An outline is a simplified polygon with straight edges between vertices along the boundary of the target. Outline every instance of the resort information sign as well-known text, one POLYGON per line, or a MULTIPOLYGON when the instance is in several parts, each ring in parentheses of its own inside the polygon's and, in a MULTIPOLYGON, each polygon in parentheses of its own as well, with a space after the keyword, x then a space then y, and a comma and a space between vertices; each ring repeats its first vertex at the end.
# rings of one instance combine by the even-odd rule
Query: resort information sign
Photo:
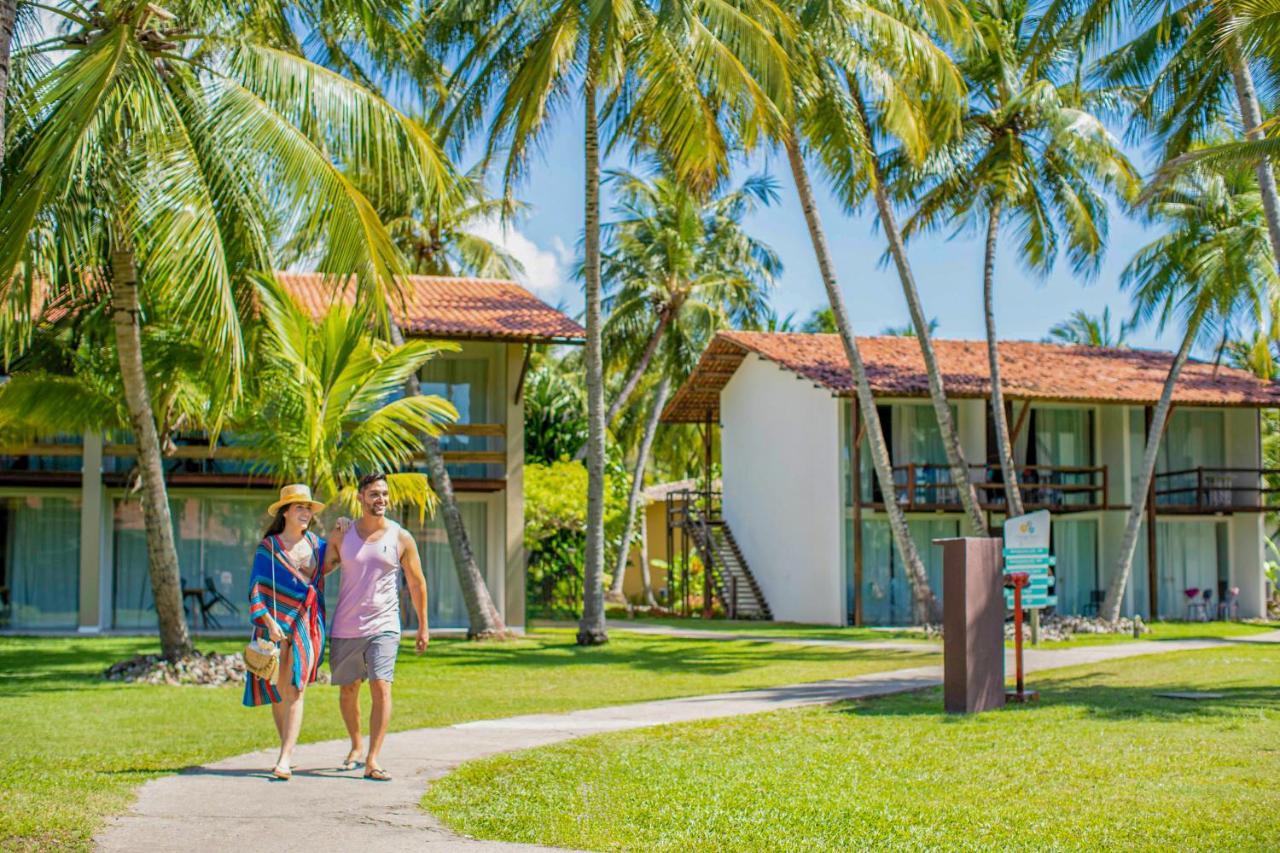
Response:
MULTIPOLYGON (((1021 603, 1023 608, 1040 608, 1056 605, 1056 596, 1050 593, 1055 581, 1049 570, 1055 564, 1055 559, 1049 555, 1051 515, 1046 509, 1025 515, 1011 518, 1004 523, 1004 572, 1006 576, 1017 573, 1028 575, 1022 588, 1021 603)), ((1014 590, 1007 585, 1004 591, 1007 609, 1014 609, 1014 590)))
POLYGON ((1004 526, 1004 546, 1003 550, 1006 604, 1013 610, 1016 672, 1016 692, 1006 693, 1006 701, 1025 702, 1037 698, 1038 693, 1025 691, 1023 657, 1022 620, 1024 608, 1044 607, 1056 603, 1056 598, 1048 594, 1052 583, 1050 568, 1054 562, 1049 553, 1050 541, 1050 515, 1048 511, 1039 511, 1025 515, 1007 519, 1004 526))

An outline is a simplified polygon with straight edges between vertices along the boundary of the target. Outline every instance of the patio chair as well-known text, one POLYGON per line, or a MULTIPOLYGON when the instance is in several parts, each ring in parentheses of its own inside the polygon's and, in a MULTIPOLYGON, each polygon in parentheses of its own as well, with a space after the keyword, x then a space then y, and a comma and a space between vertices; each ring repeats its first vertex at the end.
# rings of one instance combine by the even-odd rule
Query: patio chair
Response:
POLYGON ((218 591, 212 577, 204 578, 205 591, 199 600, 202 618, 207 627, 220 628, 220 623, 216 617, 209 612, 215 607, 221 606, 227 610, 227 615, 234 615, 238 616, 240 612, 238 606, 231 601, 218 591))
POLYGON ((1206 605, 1200 598, 1200 589, 1195 587, 1183 590, 1187 600, 1186 621, 1207 621, 1206 605))

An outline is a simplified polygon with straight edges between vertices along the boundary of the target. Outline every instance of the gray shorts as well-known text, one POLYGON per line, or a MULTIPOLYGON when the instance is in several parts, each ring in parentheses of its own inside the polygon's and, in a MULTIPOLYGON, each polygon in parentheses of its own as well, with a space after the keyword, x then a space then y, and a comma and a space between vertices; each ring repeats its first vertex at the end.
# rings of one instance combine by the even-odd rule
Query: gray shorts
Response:
POLYGON ((394 680, 395 665, 400 639, 400 632, 384 632, 369 637, 347 638, 331 637, 329 649, 331 680, 334 685, 344 685, 366 680, 380 680, 390 682, 394 680))

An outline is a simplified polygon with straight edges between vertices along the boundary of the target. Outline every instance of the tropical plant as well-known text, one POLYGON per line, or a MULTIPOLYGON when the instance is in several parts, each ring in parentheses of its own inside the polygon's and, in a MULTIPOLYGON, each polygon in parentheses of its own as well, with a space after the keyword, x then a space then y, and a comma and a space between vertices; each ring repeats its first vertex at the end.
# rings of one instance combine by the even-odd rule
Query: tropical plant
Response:
POLYGON ((546 357, 539 366, 531 368, 525 382, 524 393, 525 457, 527 462, 549 463, 574 458, 586 441, 587 426, 584 400, 581 388, 561 369, 562 362, 546 357))
POLYGON ((377 193, 379 213, 395 243, 405 258, 409 272, 422 275, 455 276, 475 276, 489 278, 513 278, 524 272, 522 264, 502 246, 480 233, 486 225, 503 223, 521 211, 524 206, 509 197, 491 198, 486 191, 483 171, 476 167, 458 178, 455 192, 448 195, 422 193, 420 186, 413 185, 380 189, 377 193))
POLYGON ((173 13, 151 4, 106 0, 86 16, 79 5, 42 7, 65 22, 59 36, 19 50, 25 62, 49 56, 49 73, 29 76, 9 92, 10 148, 0 186, 0 331, 7 359, 29 342, 31 313, 42 290, 56 296, 100 285, 109 289, 123 391, 139 459, 151 579, 164 655, 176 657, 191 649, 181 607, 178 569, 153 406, 143 360, 141 326, 144 294, 166 304, 222 370, 219 397, 229 400, 240 381, 243 356, 239 317, 247 310, 248 274, 271 271, 271 234, 281 218, 316 251, 319 270, 355 275, 362 295, 384 304, 400 259, 368 200, 344 176, 339 165, 376 164, 389 178, 447 191, 450 170, 432 140, 375 94, 301 57, 254 39, 237 15, 206 5, 181 5, 173 13))
POLYGON ((1059 43, 1057 33, 1066 24, 1080 32, 1080 45, 1084 50, 1117 38, 1124 42, 1098 62, 1098 74, 1108 83, 1124 87, 1134 93, 1129 127, 1132 138, 1152 137, 1159 143, 1163 162, 1158 180, 1168 180, 1175 172, 1200 159, 1218 157, 1223 164, 1244 158, 1253 166, 1260 192, 1272 255, 1280 264, 1280 197, 1270 159, 1277 153, 1266 139, 1266 120, 1254 75, 1257 67, 1269 78, 1279 49, 1268 37, 1275 4, 1264 0, 1178 0, 1168 3, 1120 3, 1115 0, 1052 0, 1043 11, 1036 37, 1037 44, 1059 43), (1222 140, 1223 128, 1239 128, 1245 141, 1222 140))
POLYGON ((816 309, 804 320, 800 327, 800 331, 806 333, 839 333, 834 313, 830 307, 816 309))
POLYGON ((608 173, 616 193, 615 219, 603 227, 606 244, 602 257, 604 279, 610 283, 610 293, 603 305, 609 316, 604 329, 604 351, 625 362, 625 380, 606 413, 606 424, 611 423, 629 399, 663 342, 672 343, 670 356, 691 365, 710 333, 721 327, 756 325, 765 310, 767 296, 783 266, 770 247, 748 234, 742 223, 743 218, 777 200, 776 184, 766 175, 751 176, 736 190, 704 196, 669 175, 649 179, 621 170, 608 173), (637 344, 641 345, 638 357, 633 354, 637 344))
MULTIPOLYGON (((899 326, 886 326, 881 330, 881 334, 886 336, 907 337, 913 338, 917 336, 914 325, 910 322, 899 326)), ((935 334, 939 326, 939 322, 937 318, 930 318, 927 329, 930 335, 935 334)))
POLYGON ((1113 326, 1109 307, 1106 307, 1100 315, 1092 315, 1082 309, 1074 311, 1067 319, 1051 327, 1045 342, 1095 347, 1125 347, 1128 336, 1135 326, 1130 321, 1121 321, 1117 326, 1113 326))
POLYGON ((728 7, 712 3, 698 6, 569 0, 479 0, 447 0, 430 11, 429 31, 443 52, 454 54, 460 37, 468 43, 449 88, 460 93, 441 128, 463 132, 491 116, 487 153, 492 157, 500 146, 508 152, 504 183, 509 188, 525 167, 528 152, 545 133, 549 116, 571 91, 582 92, 585 175, 584 201, 585 365, 588 418, 588 508, 583 611, 577 642, 586 645, 607 642, 603 602, 605 418, 602 346, 600 222, 600 98, 617 123, 619 138, 660 153, 677 179, 706 189, 725 173, 730 143, 713 119, 725 101, 746 100, 772 109, 771 95, 785 101, 790 93, 786 52, 771 35, 779 26, 760 25, 773 8, 761 0, 728 7))
POLYGON ((1251 175, 1244 168, 1218 173, 1202 167, 1181 174, 1161 188, 1146 208, 1146 217, 1167 227, 1167 233, 1141 248, 1122 274, 1121 285, 1133 293, 1136 318, 1155 319, 1161 330, 1175 320, 1183 326, 1181 342, 1165 380, 1159 400, 1153 410, 1141 465, 1130 502, 1123 540, 1099 616, 1110 621, 1117 619, 1128 579, 1175 385, 1195 342, 1208 335, 1216 341, 1222 328, 1229 329, 1242 320, 1256 323, 1271 302, 1280 283, 1271 254, 1262 200, 1251 175))
POLYGON ((434 395, 403 396, 404 382, 439 352, 456 349, 456 344, 416 340, 395 345, 376 338, 369 326, 367 313, 336 305, 317 322, 277 285, 264 283, 259 292, 265 329, 258 337, 251 382, 243 405, 231 424, 257 467, 280 482, 308 483, 317 497, 355 511, 358 476, 369 471, 386 471, 391 501, 426 512, 434 507, 436 499, 423 473, 405 472, 419 449, 421 434, 439 435, 444 424, 457 419, 457 411, 450 402, 434 395))
POLYGON ((1022 262, 1036 273, 1047 274, 1054 266, 1062 244, 1076 273, 1095 274, 1101 261, 1107 234, 1107 203, 1101 191, 1112 189, 1124 200, 1133 199, 1138 179, 1116 141, 1090 109, 1112 94, 1081 87, 1077 29, 1063 26, 1054 45, 1032 44, 1037 19, 1029 0, 968 0, 974 34, 960 50, 959 65, 967 83, 968 103, 959 139, 936 150, 918 170, 905 163, 906 194, 916 200, 916 211, 903 225, 904 237, 941 227, 984 228, 983 302, 991 389, 991 413, 1009 515, 1021 516, 1023 508, 1000 378, 999 344, 995 318, 995 271, 1001 225, 1014 226, 1022 262))

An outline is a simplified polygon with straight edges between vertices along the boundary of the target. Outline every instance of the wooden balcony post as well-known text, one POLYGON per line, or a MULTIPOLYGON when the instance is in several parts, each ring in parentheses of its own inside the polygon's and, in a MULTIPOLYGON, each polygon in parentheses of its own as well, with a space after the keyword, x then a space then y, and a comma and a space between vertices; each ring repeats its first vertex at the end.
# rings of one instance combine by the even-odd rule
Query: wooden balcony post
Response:
POLYGON ((908 463, 907 468, 907 503, 908 507, 914 507, 915 503, 915 489, 916 481, 915 470, 916 468, 915 463, 908 463))
POLYGON ((1204 470, 1203 466, 1198 466, 1196 470, 1197 474, 1196 499, 1195 502, 1197 509, 1203 510, 1208 502, 1204 483, 1204 470))
MULTIPOLYGON (((1155 490, 1155 476, 1149 482, 1146 513, 1147 527, 1148 597, 1150 619, 1154 620, 1158 618, 1157 552, 1155 490)), ((1145 430, 1149 440, 1153 418, 1153 409, 1149 405, 1145 410, 1145 430)))
POLYGON ((863 626, 863 594, 862 590, 864 565, 863 552, 860 446, 862 433, 861 426, 861 418, 856 391, 851 404, 851 432, 852 436, 851 457, 851 479, 853 515, 854 587, 854 609, 853 618, 855 626, 863 626))

